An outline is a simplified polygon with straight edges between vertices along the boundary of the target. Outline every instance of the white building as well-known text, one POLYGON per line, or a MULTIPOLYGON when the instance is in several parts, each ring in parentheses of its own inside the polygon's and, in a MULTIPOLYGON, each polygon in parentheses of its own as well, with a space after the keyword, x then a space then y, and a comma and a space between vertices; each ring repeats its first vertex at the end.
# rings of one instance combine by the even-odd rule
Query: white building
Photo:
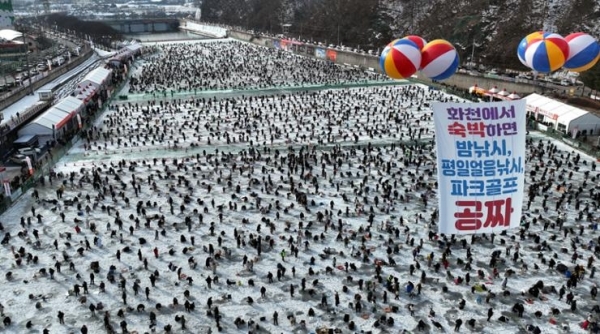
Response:
POLYGON ((600 117, 597 116, 587 111, 561 102, 538 94, 532 94, 524 98, 526 102, 528 115, 533 115, 538 122, 545 124, 557 131, 570 134, 576 132, 582 135, 600 135, 600 117))
POLYGON ((35 52, 37 49, 37 43, 33 37, 28 35, 23 36, 21 32, 10 29, 2 29, 0 32, 0 44, 8 45, 7 44, 21 45, 25 42, 27 45, 30 52, 35 52))

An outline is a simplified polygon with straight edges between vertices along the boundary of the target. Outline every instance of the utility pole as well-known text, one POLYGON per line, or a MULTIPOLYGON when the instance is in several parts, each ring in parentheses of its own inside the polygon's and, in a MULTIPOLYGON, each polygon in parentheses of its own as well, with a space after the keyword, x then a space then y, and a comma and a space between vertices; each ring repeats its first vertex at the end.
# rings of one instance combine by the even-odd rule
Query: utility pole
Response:
POLYGON ((471 69, 473 69, 474 63, 474 59, 475 43, 475 38, 473 38, 472 47, 472 51, 470 61, 471 65, 471 69))
POLYGON ((24 31, 22 31, 22 36, 23 44, 25 48, 25 54, 27 71, 29 84, 29 93, 30 95, 34 95, 31 77, 31 73, 29 63, 29 55, 28 57, 29 50, 24 31))

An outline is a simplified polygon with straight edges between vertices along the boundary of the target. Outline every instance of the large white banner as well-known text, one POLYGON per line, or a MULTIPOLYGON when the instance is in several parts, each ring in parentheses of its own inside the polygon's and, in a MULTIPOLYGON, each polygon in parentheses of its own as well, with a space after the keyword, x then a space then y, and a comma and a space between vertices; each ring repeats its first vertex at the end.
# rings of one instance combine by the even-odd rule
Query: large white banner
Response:
POLYGON ((479 103, 433 103, 437 152, 439 212, 439 232, 446 234, 465 234, 497 232, 519 226, 522 210, 524 191, 526 120, 526 102, 522 100, 514 101, 479 103))

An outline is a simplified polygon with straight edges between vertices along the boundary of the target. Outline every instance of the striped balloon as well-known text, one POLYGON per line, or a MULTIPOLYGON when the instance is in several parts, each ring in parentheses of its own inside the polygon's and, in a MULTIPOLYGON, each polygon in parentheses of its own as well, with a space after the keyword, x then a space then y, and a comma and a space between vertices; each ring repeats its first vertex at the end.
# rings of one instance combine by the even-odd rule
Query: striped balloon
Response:
MULTIPOLYGON (((394 44, 400 40, 401 39, 396 39, 394 40, 386 45, 386 46, 383 50, 381 54, 381 56, 388 53, 391 49, 394 44)), ((380 66, 381 64, 381 58, 380 60, 380 66)))
POLYGON ((569 54, 569 46, 566 40, 558 34, 554 33, 545 33, 542 39, 533 41, 526 49, 524 58, 527 65, 532 69, 540 73, 549 73, 560 69, 565 63, 569 54))
POLYGON ((518 57, 522 64, 528 67, 530 66, 526 64, 525 58, 525 52, 527 48, 533 41, 540 40, 543 38, 543 33, 542 31, 538 31, 528 35, 524 38, 523 38, 519 44, 517 49, 517 53, 518 57))
POLYGON ((421 37, 420 36, 412 35, 407 35, 409 36, 405 36, 404 39, 408 39, 414 42, 419 48, 419 50, 422 50, 423 48, 427 43, 427 41, 421 37))
POLYGON ((417 44, 408 39, 399 39, 390 43, 383 51, 380 57, 380 67, 385 74, 394 79, 405 79, 410 77, 419 70, 421 62, 421 53, 417 44))
POLYGON ((593 67, 598 61, 600 57, 600 47, 595 38, 585 33, 580 32, 576 33, 573 33, 565 37, 565 39, 569 46, 569 55, 563 67, 569 71, 578 72, 583 72, 593 67))
POLYGON ((458 53, 452 44, 445 40, 437 39, 426 44, 422 51, 421 72, 427 77, 433 80, 443 80, 448 78, 454 74, 458 68, 459 62, 458 53))

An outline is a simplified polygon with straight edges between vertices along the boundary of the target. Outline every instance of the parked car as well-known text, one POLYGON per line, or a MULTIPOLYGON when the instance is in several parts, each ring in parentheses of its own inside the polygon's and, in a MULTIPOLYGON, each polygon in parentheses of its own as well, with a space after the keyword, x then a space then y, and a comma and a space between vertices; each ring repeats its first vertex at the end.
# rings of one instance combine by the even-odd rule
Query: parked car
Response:
POLYGON ((27 72, 23 72, 15 77, 16 82, 20 83, 26 80, 29 76, 27 72))
POLYGON ((26 156, 21 154, 15 154, 9 158, 10 161, 19 165, 24 165, 26 162, 26 156))
POLYGON ((48 70, 48 66, 45 64, 41 63, 37 65, 36 69, 41 72, 47 71, 48 70))

